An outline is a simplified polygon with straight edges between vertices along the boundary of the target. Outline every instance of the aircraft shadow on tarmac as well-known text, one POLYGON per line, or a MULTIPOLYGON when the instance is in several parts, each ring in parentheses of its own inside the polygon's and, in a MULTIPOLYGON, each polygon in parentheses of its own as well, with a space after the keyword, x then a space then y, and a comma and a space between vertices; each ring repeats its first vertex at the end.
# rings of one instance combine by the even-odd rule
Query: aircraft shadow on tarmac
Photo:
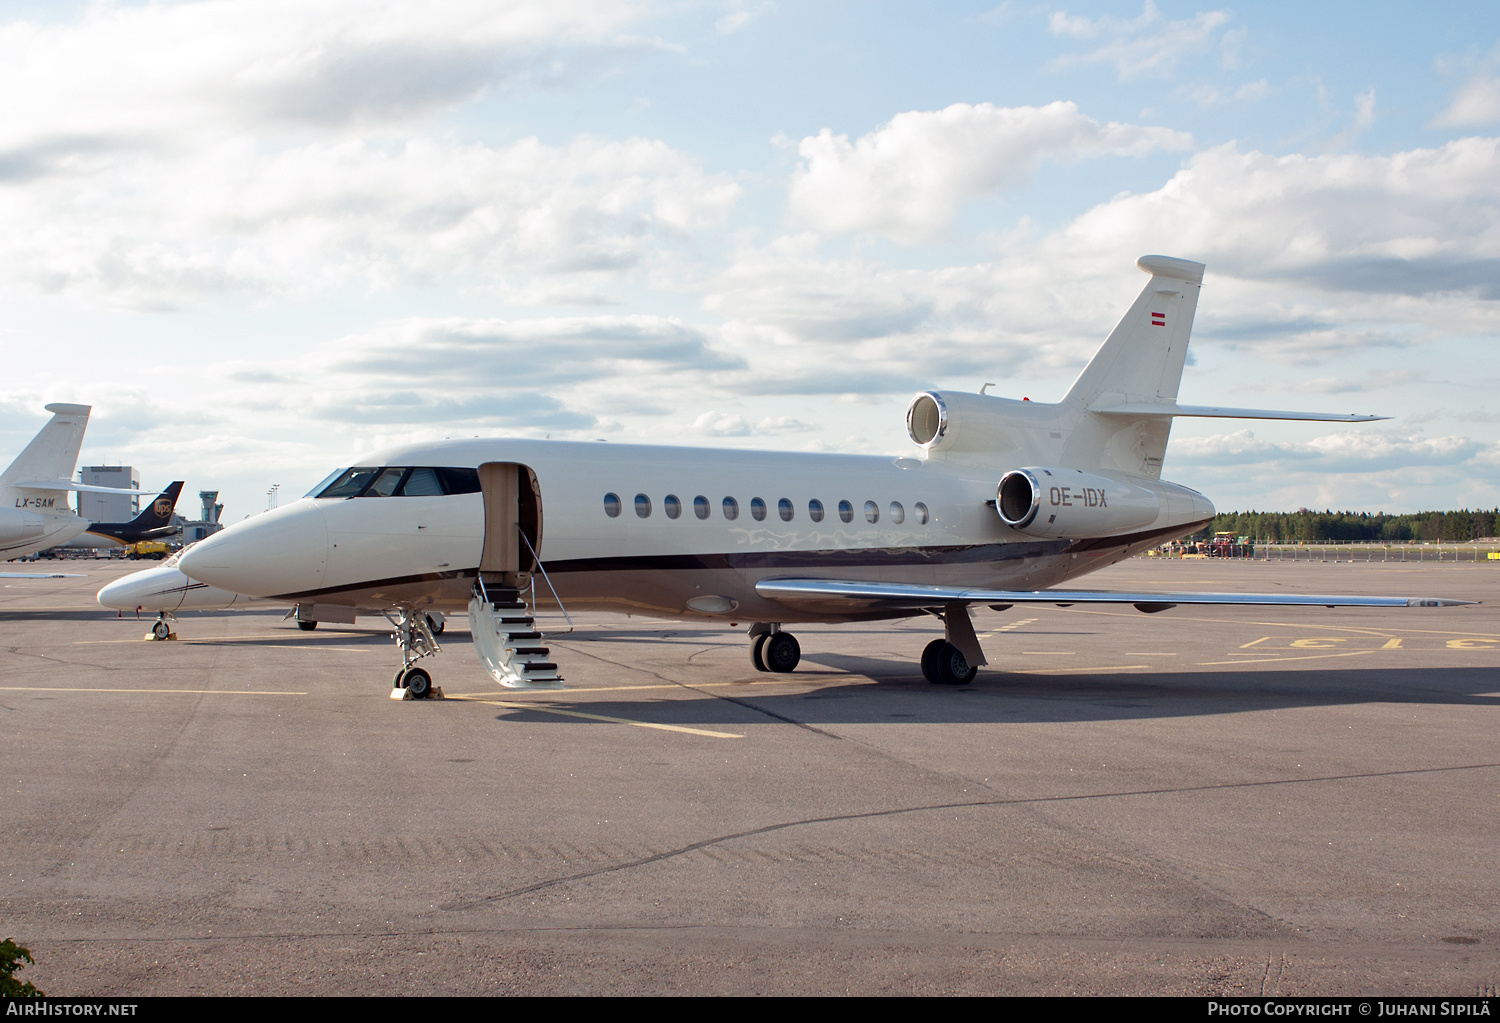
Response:
MULTIPOLYGON (((947 688, 930 685, 917 674, 884 672, 872 681, 848 685, 828 684, 805 692, 768 694, 754 683, 766 677, 746 678, 744 686, 716 685, 700 699, 657 699, 659 690, 644 692, 635 700, 610 699, 547 701, 547 705, 587 714, 686 727, 731 729, 774 720, 810 725, 897 723, 1049 723, 1164 719, 1288 709, 1377 704, 1500 707, 1500 679, 1493 667, 1263 671, 1025 675, 985 669, 969 686, 947 688), (729 711, 726 702, 743 709, 729 711)), ((584 726, 597 722, 516 708, 497 716, 497 720, 567 722, 584 726)), ((799 670, 788 681, 810 680, 799 670)), ((515 699, 501 690, 496 698, 515 699)))

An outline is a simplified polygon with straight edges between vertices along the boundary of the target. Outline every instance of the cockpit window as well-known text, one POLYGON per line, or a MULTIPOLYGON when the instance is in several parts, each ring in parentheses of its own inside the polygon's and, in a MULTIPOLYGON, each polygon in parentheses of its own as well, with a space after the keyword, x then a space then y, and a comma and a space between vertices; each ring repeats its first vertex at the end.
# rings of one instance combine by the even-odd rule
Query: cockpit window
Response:
POLYGON ((321 496, 323 491, 331 484, 342 476, 348 470, 341 468, 335 470, 307 492, 303 497, 316 497, 321 496))
POLYGON ((436 472, 442 482, 445 493, 451 495, 473 493, 480 493, 481 489, 478 472, 476 468, 436 468, 436 472))
POLYGON ((464 467, 425 467, 411 468, 397 467, 356 467, 341 471, 330 478, 333 482, 308 494, 320 498, 385 497, 394 495, 416 497, 479 493, 481 489, 476 469, 464 467))
POLYGON ((399 491, 400 496, 416 497, 431 496, 441 496, 444 492, 438 478, 436 470, 432 468, 414 468, 399 491))
POLYGON ((341 498, 356 497, 381 470, 373 467, 355 467, 347 470, 332 484, 316 495, 320 498, 341 498))
POLYGON ((404 468, 392 467, 383 469, 380 473, 360 495, 364 497, 387 497, 393 494, 406 471, 404 468))

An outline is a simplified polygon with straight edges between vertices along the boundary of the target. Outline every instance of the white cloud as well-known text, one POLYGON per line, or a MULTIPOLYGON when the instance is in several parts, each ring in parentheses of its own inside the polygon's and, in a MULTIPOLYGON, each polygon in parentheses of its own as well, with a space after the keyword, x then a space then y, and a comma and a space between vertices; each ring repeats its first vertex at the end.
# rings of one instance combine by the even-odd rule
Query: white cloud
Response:
POLYGON ((641 16, 644 4, 626 0, 558 0, 544 4, 513 0, 450 0, 417 6, 393 0, 211 0, 198 3, 133 6, 93 5, 77 23, 52 25, 16 21, 0 28, 0 151, 12 152, 55 143, 65 147, 176 146, 188 139, 264 127, 330 129, 373 122, 385 125, 470 98, 486 87, 557 73, 556 62, 572 50, 620 45, 622 31, 641 16))
POLYGON ((956 104, 939 111, 912 111, 896 115, 888 124, 854 141, 826 130, 802 140, 798 151, 803 160, 792 178, 789 197, 792 214, 825 232, 871 231, 908 244, 930 239, 948 228, 963 201, 998 189, 1026 184, 1043 158, 1068 159, 1105 155, 1140 155, 1162 148, 1179 149, 1191 146, 1191 136, 1165 128, 1099 122, 1084 115, 1070 102, 1055 102, 1042 107, 997 107, 990 104, 956 104))
POLYGON ((1500 123, 1500 75, 1490 71, 1481 71, 1457 90, 1449 106, 1433 120, 1434 125, 1442 127, 1466 127, 1490 125, 1500 123))
POLYGON ((467 143, 417 128, 420 122, 489 90, 593 68, 607 51, 643 45, 623 34, 648 7, 632 0, 561 0, 545 3, 456 0, 417 7, 397 2, 212 0, 190 4, 92 7, 72 25, 0 25, 0 289, 63 292, 90 301, 162 309, 221 293, 303 296, 348 284, 378 287, 459 277, 522 301, 602 301, 598 283, 724 217, 741 191, 726 175, 706 175, 694 160, 652 139, 467 143))
POLYGON ((528 138, 502 148, 417 137, 395 147, 358 139, 301 145, 266 154, 249 137, 178 155, 138 154, 82 163, 0 192, 0 283, 136 306, 170 305, 222 292, 306 295, 353 282, 377 287, 459 276, 500 290, 514 300, 587 297, 588 288, 555 280, 560 276, 599 278, 638 266, 662 246, 720 220, 739 198, 740 187, 723 175, 706 175, 695 161, 657 141, 640 139, 613 142, 583 138, 556 148, 528 138))
POLYGON ((776 4, 771 0, 722 0, 721 6, 724 12, 715 22, 716 31, 721 35, 730 35, 743 29, 752 21, 762 16, 776 12, 776 4))
MULTIPOLYGON (((1095 19, 1055 11, 1049 20, 1050 31, 1057 36, 1091 41, 1102 40, 1101 44, 1088 52, 1062 55, 1051 61, 1048 66, 1054 70, 1089 64, 1112 64, 1121 80, 1154 77, 1172 77, 1185 58, 1210 51, 1215 45, 1214 35, 1231 19, 1230 12, 1222 10, 1196 13, 1190 20, 1164 21, 1153 0, 1146 0, 1142 14, 1135 19, 1121 20, 1106 16, 1095 19)), ((1235 66, 1241 39, 1237 37, 1223 42, 1222 60, 1228 68, 1235 66)))

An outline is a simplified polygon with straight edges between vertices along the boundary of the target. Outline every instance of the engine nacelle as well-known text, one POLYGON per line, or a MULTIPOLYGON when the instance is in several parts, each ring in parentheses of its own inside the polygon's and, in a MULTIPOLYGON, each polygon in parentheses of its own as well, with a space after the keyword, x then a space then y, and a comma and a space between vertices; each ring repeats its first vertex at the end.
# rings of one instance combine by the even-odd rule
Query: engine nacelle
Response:
MULTIPOLYGON (((1020 532, 1039 537, 1085 539, 1112 536, 1149 526, 1173 510, 1175 491, 1198 498, 1212 517, 1212 509, 1200 495, 1172 485, 1148 481, 1126 482, 1077 470, 1035 467, 1012 470, 1003 476, 997 488, 996 508, 1002 521, 1020 532)), ((1192 507, 1196 502, 1188 500, 1185 506, 1192 507)))
POLYGON ((30 511, 7 509, 0 509, 0 543, 15 543, 41 536, 45 531, 45 525, 41 516, 30 511))
POLYGON ((1030 431, 1055 429, 1056 406, 985 395, 959 392, 925 392, 915 396, 909 405, 906 417, 908 434, 912 441, 932 454, 979 453, 1003 456, 1007 452, 1016 452, 1020 442, 1030 431))

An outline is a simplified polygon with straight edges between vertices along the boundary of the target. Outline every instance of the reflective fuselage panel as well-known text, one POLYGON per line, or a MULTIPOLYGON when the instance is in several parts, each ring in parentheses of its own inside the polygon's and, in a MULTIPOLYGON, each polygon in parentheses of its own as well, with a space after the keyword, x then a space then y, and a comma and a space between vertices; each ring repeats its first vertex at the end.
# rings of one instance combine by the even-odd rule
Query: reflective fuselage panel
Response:
MULTIPOLYGON (((756 581, 789 575, 1027 589, 1049 587, 1196 528, 1214 515, 1210 502, 1187 488, 1172 487, 1155 521, 1123 535, 1085 540, 1028 536, 1002 523, 994 507, 999 471, 932 459, 721 450, 527 440, 472 440, 392 448, 356 463, 368 467, 461 467, 473 470, 491 461, 522 464, 534 471, 546 520, 540 556, 548 578, 568 608, 755 621, 788 621, 788 609, 755 594, 756 581)), ((437 496, 306 498, 234 525, 185 551, 181 568, 191 576, 225 590, 291 602, 307 600, 372 608, 396 605, 460 608, 467 603, 483 545, 483 497, 477 492, 437 496)), ((799 608, 798 620, 844 620, 859 616, 831 602, 827 608, 799 608)), ((551 589, 537 577, 537 600, 550 605, 551 589)))

